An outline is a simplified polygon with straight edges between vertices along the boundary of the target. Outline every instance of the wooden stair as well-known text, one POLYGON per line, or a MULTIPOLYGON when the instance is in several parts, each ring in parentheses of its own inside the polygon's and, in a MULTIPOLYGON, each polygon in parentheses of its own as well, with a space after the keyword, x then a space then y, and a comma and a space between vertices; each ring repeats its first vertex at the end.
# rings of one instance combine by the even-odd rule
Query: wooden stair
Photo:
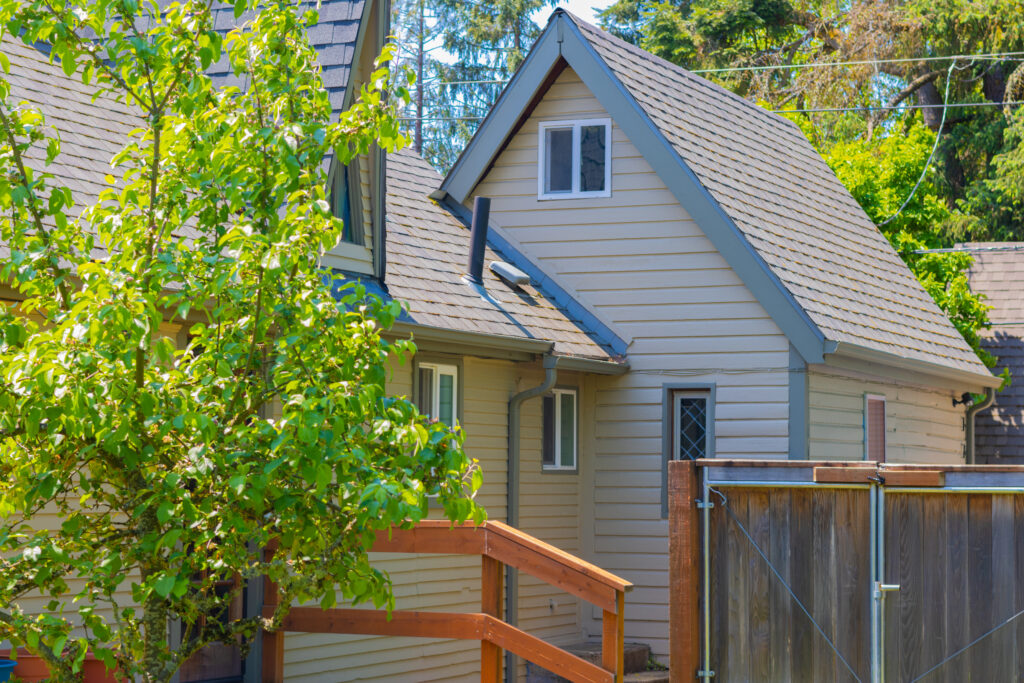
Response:
MULTIPOLYGON (((650 669, 651 661, 650 646, 640 643, 624 643, 625 665, 625 683, 668 683, 670 679, 668 669, 650 669)), ((565 647, 565 651, 592 663, 601 664, 601 643, 585 642, 565 647)), ((526 671, 526 683, 567 683, 566 679, 550 672, 533 663, 527 662, 526 671)))

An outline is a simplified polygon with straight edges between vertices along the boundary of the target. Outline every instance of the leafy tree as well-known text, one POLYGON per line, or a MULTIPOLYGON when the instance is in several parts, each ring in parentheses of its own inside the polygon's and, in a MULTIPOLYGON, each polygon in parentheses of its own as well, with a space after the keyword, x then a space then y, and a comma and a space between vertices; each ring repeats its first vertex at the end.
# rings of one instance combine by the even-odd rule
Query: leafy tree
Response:
POLYGON ((945 102, 990 105, 1024 100, 1024 32, 1018 0, 994 0, 981 4, 966 0, 859 0, 839 5, 818 0, 619 0, 601 15, 604 27, 666 59, 693 69, 734 69, 703 74, 730 89, 771 109, 801 110, 792 115, 872 218, 880 223, 896 212, 922 171, 937 132, 941 135, 927 181, 898 218, 880 227, 981 357, 991 364, 992 359, 977 346, 978 330, 988 323, 979 298, 970 293, 965 273, 971 259, 965 255, 921 255, 914 252, 923 247, 947 247, 966 239, 1024 239, 1024 160, 1021 156, 1024 123, 1000 106, 961 107, 943 112, 945 102), (996 53, 1005 56, 942 60, 947 56, 996 53))
POLYGON ((936 172, 931 167, 918 187, 922 170, 934 147, 935 135, 924 124, 917 120, 905 131, 896 131, 876 141, 854 140, 835 144, 826 155, 826 161, 909 266, 924 287, 987 366, 993 368, 998 360, 980 346, 979 331, 991 326, 983 296, 971 291, 967 275, 974 258, 968 252, 919 252, 944 246, 943 238, 938 228, 950 217, 950 211, 939 195, 936 172))
POLYGON ((44 657, 57 681, 73 680, 89 650, 127 679, 167 682, 185 659, 210 642, 249 644, 261 628, 277 629, 291 602, 314 600, 329 608, 337 597, 390 605, 389 579, 370 565, 366 550, 375 530, 419 520, 435 496, 451 520, 483 519, 471 496, 480 483, 479 471, 461 450, 462 434, 419 415, 410 401, 384 393, 391 359, 411 351, 409 342, 386 343, 380 336, 400 310, 351 288, 338 289, 318 266, 320 254, 338 241, 343 226, 328 210, 322 161, 332 152, 344 163, 376 142, 392 150, 403 144, 394 110, 409 94, 401 85, 385 98, 388 70, 379 68, 355 105, 334 123, 306 31, 316 12, 297 15, 291 2, 235 3, 236 16, 256 8, 253 18, 224 38, 212 29, 209 1, 140 4, 127 0, 2 0, 0 27, 29 45, 45 41, 66 73, 105 91, 139 114, 139 127, 114 157, 110 188, 83 210, 63 181, 29 162, 40 147, 49 162, 60 155, 60 141, 36 109, 11 100, 7 78, 0 79, 0 207, 2 240, 11 251, 0 272, 21 299, 0 310, 0 638, 44 657), (280 586, 283 606, 271 617, 232 618, 227 608, 243 588, 217 589, 238 577, 252 583, 268 576, 280 586), (224 53, 248 89, 216 89, 203 71, 224 53), (45 615, 26 614, 18 602, 38 594, 52 600, 45 615), (180 325, 188 340, 181 349, 161 330, 180 325), (169 623, 183 624, 182 646, 169 648, 169 623), (50 529, 37 522, 50 512, 59 515, 50 529), (280 548, 270 559, 260 551, 273 542, 280 548))
MULTIPOLYGON (((1021 7, 1018 0, 994 0, 982 3, 965 0, 861 0, 844 4, 808 0, 619 0, 601 15, 603 26, 664 58, 692 69, 737 68, 741 70, 706 74, 735 92, 766 103, 771 108, 816 109, 859 108, 853 115, 817 110, 803 115, 823 132, 871 138, 880 130, 896 126, 908 115, 905 105, 921 106, 923 119, 934 132, 941 126, 945 92, 951 102, 990 105, 1024 98, 1024 68, 1019 55, 1024 48, 1024 25, 1019 21, 1021 7), (946 61, 945 56, 1009 54, 946 61)), ((950 240, 966 236, 965 226, 972 228, 975 237, 1000 234, 1024 235, 1024 211, 1013 203, 1001 205, 996 212, 983 210, 976 201, 960 204, 970 196, 1002 199, 985 189, 990 182, 1000 183, 1006 168, 994 163, 994 158, 1017 147, 1018 137, 1006 134, 1007 122, 997 106, 962 107, 947 113, 936 163, 942 174, 937 193, 949 207, 973 212, 973 221, 954 221, 946 225, 950 240)))

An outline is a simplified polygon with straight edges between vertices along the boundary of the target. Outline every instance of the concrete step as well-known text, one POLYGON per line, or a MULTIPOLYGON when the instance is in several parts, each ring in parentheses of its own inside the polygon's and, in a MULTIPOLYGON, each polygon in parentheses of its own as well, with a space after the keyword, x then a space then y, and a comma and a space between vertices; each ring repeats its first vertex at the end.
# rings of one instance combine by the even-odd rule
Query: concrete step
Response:
POLYGON ((669 670, 664 669, 660 670, 651 670, 626 674, 624 678, 624 683, 669 683, 670 679, 669 670))
MULTIPOLYGON (((667 671, 648 672, 647 669, 650 658, 650 649, 648 645, 640 643, 625 643, 624 647, 626 680, 638 683, 659 683, 663 680, 667 681, 667 671), (664 678, 653 677, 629 678, 634 675, 645 676, 651 673, 665 674, 664 678)), ((600 666, 601 662, 601 643, 586 642, 564 647, 563 649, 587 661, 600 666)), ((527 683, 562 683, 567 680, 527 661, 527 683)))

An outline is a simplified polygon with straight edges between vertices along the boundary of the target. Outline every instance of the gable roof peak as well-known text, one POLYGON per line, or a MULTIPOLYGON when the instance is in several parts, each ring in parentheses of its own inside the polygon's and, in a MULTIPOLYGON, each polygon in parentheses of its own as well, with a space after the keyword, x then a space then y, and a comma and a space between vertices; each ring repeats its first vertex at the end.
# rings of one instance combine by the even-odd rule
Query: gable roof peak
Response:
POLYGON ((930 367, 936 375, 968 377, 975 387, 998 383, 795 124, 707 80, 621 40, 559 8, 440 187, 460 202, 469 196, 546 85, 553 70, 564 62, 575 72, 724 257, 808 363, 822 363, 826 354, 844 354, 855 348, 868 349, 895 365, 904 362, 930 367))

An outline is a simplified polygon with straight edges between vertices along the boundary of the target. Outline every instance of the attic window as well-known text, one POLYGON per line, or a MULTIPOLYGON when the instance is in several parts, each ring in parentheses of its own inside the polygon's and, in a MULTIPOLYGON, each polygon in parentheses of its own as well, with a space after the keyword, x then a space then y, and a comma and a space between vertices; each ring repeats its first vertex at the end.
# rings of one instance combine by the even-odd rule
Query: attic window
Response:
POLYGON ((538 170, 538 198, 543 199, 557 199, 611 196, 611 123, 609 119, 575 121, 549 121, 539 123, 538 170))
POLYGON ((363 243, 362 231, 357 219, 358 212, 353 210, 353 199, 359 197, 359 189, 356 180, 359 176, 358 169, 354 160, 349 166, 336 167, 332 177, 330 191, 330 202, 334 215, 344 223, 341 241, 349 243, 359 244, 363 243))

